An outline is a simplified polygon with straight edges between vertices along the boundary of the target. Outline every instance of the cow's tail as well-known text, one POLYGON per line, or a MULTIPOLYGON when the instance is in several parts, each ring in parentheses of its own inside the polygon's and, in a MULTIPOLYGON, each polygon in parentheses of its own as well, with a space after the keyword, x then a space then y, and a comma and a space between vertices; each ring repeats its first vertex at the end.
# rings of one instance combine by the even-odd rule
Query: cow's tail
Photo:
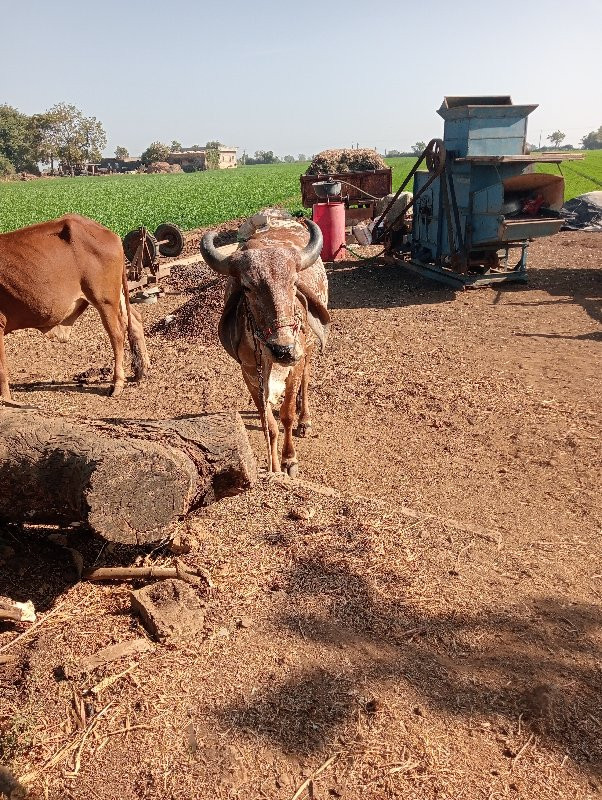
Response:
POLYGON ((127 321, 127 327, 128 339, 130 347, 133 373, 137 381, 144 377, 146 363, 139 339, 134 327, 132 320, 133 311, 130 300, 127 279, 127 271, 125 257, 123 261, 122 282, 123 299, 127 321))

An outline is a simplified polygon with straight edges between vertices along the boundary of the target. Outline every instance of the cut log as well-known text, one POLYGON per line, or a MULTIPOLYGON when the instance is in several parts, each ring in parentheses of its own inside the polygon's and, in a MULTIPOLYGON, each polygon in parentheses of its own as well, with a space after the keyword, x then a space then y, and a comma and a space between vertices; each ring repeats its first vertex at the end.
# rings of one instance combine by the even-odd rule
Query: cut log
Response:
POLYGON ((191 510, 226 496, 239 493, 253 484, 257 476, 256 464, 241 417, 235 412, 216 413, 162 421, 134 420, 101 420, 81 421, 49 416, 34 410, 4 408, 0 413, 0 520, 25 523, 66 525, 83 521, 98 535, 109 541, 135 545, 160 541, 168 536, 173 523, 191 510))

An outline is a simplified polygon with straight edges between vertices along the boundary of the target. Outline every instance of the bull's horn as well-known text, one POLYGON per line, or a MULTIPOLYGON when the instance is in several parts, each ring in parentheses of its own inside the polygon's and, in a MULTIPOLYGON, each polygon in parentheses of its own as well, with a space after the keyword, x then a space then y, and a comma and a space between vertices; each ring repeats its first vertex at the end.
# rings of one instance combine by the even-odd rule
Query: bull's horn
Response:
POLYGON ((306 222, 310 232, 310 238, 308 243, 303 250, 300 251, 300 265, 299 270, 303 270, 313 265, 320 255, 323 245, 323 238, 321 230, 315 222, 307 219, 306 222))
POLYGON ((214 232, 207 232, 200 241, 200 252, 205 262, 215 271, 224 275, 230 275, 229 257, 220 253, 214 244, 214 240, 217 234, 214 232))

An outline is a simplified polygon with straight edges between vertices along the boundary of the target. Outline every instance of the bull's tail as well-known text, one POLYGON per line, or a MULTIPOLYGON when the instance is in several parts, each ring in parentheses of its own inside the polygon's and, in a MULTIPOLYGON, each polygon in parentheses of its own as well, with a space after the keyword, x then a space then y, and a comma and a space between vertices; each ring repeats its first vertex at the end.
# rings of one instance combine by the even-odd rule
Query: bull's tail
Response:
POLYGON ((127 271, 125 257, 123 261, 122 282, 123 299, 127 321, 127 329, 128 337, 131 353, 132 367, 135 379, 139 380, 144 377, 147 360, 143 352, 140 341, 132 321, 133 310, 131 306, 127 281, 127 271))

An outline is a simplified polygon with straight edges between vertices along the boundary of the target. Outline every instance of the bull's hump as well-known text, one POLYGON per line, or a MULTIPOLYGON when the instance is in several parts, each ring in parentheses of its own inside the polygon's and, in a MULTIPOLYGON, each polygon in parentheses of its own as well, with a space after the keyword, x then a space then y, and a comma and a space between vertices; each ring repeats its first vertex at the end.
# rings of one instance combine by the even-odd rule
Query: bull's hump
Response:
POLYGON ((309 232, 302 226, 296 225, 293 227, 272 227, 265 231, 256 231, 254 235, 250 239, 248 244, 254 243, 263 247, 276 247, 280 246, 291 247, 295 249, 304 248, 309 240, 309 232))

